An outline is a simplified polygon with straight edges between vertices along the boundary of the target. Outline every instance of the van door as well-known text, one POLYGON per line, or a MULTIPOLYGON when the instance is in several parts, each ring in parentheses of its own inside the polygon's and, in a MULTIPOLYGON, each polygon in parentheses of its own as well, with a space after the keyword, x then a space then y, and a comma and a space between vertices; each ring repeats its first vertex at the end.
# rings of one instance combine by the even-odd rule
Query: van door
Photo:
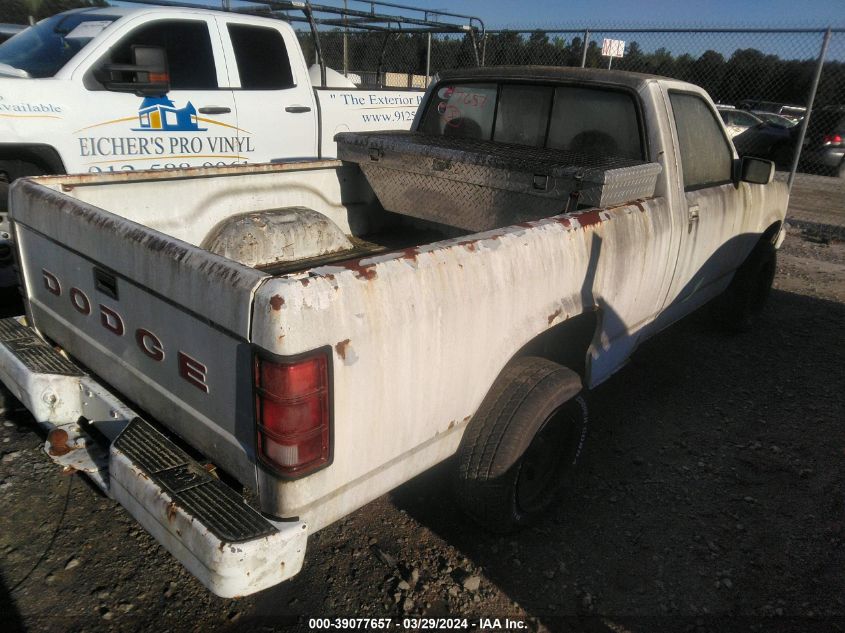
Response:
POLYGON ((250 23, 248 18, 218 18, 224 46, 229 62, 243 148, 250 161, 265 162, 277 159, 317 158, 318 154, 317 108, 314 95, 297 40, 291 29, 280 21, 278 27, 264 23, 250 23))
POLYGON ((238 146, 237 121, 233 94, 230 89, 216 24, 213 18, 152 19, 144 15, 124 25, 124 33, 108 40, 89 65, 80 68, 91 106, 81 109, 78 119, 83 123, 73 132, 82 172, 122 171, 230 164, 248 161, 238 146), (107 91, 96 78, 97 71, 107 64, 132 64, 132 48, 136 45, 158 46, 166 50, 171 90, 161 97, 141 97, 131 93, 107 91))

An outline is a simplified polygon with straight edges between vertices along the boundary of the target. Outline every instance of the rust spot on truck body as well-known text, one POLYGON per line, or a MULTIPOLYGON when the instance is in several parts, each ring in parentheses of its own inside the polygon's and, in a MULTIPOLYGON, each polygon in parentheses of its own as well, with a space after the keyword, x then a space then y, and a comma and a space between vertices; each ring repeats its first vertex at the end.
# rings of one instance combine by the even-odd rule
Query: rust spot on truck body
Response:
POLYGON ((348 348, 350 343, 350 339, 346 339, 339 342, 335 345, 335 350, 342 360, 346 360, 346 356, 348 348))
POLYGON ((408 248, 403 250, 400 255, 401 259, 408 260, 415 263, 419 254, 419 250, 415 247, 411 247, 413 248, 408 248))
POLYGON ((370 281, 376 278, 377 274, 374 265, 362 265, 360 260, 353 260, 340 264, 345 268, 353 272, 357 278, 370 281))
POLYGON ((603 221, 600 215, 600 211, 590 211, 577 215, 576 218, 582 228, 586 228, 586 227, 601 223, 603 221))
POLYGON ((67 446, 68 438, 68 433, 63 429, 54 428, 48 433, 47 440, 49 446, 48 453, 52 456, 63 456, 74 450, 67 446))
POLYGON ((307 287, 310 283, 310 279, 306 278, 303 278, 299 280, 301 284, 305 287, 307 287))
POLYGON ((285 303, 284 298, 277 294, 271 297, 270 302, 271 307, 275 311, 279 311, 285 303))

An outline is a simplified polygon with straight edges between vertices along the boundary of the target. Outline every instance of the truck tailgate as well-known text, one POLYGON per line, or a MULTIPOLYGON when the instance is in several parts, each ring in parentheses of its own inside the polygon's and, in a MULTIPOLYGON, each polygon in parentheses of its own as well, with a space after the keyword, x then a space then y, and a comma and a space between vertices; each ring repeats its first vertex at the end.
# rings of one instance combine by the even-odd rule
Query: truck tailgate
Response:
POLYGON ((19 180, 12 189, 13 213, 27 300, 33 324, 114 387, 246 484, 253 481, 254 434, 249 336, 252 295, 266 275, 80 201, 64 196, 40 183, 19 180))

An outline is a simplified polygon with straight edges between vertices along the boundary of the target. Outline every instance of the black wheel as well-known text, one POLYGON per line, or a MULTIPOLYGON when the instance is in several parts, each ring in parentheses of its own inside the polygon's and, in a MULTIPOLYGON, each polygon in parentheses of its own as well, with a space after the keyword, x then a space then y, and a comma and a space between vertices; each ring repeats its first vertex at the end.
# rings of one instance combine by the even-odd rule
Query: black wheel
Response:
POLYGON ((771 242, 761 239, 743 264, 738 268, 732 281, 723 294, 713 302, 713 315, 718 325, 729 332, 742 332, 750 330, 764 307, 770 292, 776 270, 776 250, 771 242))
POLYGON ((586 435, 587 411, 585 402, 579 395, 581 383, 577 374, 567 368, 541 358, 527 357, 514 362, 503 371, 467 428, 458 450, 455 489, 459 503, 468 515, 490 531, 508 532, 525 525, 538 517, 553 499, 564 479, 577 463, 586 435))

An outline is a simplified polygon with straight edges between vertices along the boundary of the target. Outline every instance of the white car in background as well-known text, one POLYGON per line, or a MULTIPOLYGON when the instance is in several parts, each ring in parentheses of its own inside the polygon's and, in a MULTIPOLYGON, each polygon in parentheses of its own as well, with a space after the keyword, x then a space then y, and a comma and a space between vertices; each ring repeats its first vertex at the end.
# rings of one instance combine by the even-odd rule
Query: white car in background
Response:
POLYGON ((718 112, 725 124, 728 134, 732 139, 746 130, 763 122, 760 118, 749 112, 744 110, 739 110, 732 106, 725 106, 717 105, 718 112))

